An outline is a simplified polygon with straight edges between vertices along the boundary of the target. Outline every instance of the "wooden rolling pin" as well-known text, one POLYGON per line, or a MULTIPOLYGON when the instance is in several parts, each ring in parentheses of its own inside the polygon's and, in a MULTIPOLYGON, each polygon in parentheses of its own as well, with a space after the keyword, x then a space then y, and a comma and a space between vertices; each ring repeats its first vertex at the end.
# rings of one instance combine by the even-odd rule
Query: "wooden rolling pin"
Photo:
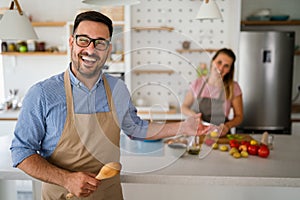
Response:
MULTIPOLYGON (((95 178, 98 180, 102 180, 110 178, 120 173, 121 167, 122 167, 120 163, 118 162, 111 162, 106 164, 100 169, 100 171, 99 172, 95 178)), ((66 195, 66 199, 71 199, 74 195, 75 194, 69 193, 66 195)))

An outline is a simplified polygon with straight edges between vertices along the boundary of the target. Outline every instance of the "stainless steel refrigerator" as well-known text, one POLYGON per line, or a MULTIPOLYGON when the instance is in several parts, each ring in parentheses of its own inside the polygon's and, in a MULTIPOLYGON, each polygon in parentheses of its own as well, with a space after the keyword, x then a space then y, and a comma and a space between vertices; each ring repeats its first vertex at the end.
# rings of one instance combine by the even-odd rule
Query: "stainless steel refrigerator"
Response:
POLYGON ((237 132, 252 133, 260 133, 264 131, 268 131, 274 133, 290 134, 291 130, 291 103, 292 85, 293 61, 295 36, 294 32, 262 31, 242 31, 240 37, 238 79, 243 93, 244 111, 244 119, 241 125, 237 128, 237 132))

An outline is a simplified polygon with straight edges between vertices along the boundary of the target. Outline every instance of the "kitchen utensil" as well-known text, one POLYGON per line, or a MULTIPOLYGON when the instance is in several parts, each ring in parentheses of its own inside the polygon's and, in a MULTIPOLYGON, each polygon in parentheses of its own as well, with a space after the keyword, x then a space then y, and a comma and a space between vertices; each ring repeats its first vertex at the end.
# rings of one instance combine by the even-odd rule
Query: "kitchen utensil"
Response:
MULTIPOLYGON (((118 162, 111 162, 106 164, 100 169, 100 171, 99 172, 95 178, 98 180, 102 180, 110 178, 120 173, 121 167, 122 167, 120 163, 118 162)), ((69 193, 66 195, 66 199, 71 199, 74 195, 75 194, 69 193)))
POLYGON ((268 145, 268 139, 269 135, 267 131, 266 131, 264 132, 263 132, 261 140, 261 143, 265 145, 268 145))
MULTIPOLYGON (((217 138, 217 143, 220 144, 229 144, 229 141, 232 139, 234 139, 240 141, 251 141, 253 138, 248 134, 234 134, 234 137, 232 138, 229 137, 229 138, 226 136, 224 136, 217 138)), ((206 136, 205 135, 201 135, 200 138, 200 143, 203 143, 205 139, 206 136)))
POLYGON ((169 147, 174 148, 187 148, 188 142, 187 138, 184 136, 176 136, 178 137, 171 138, 164 141, 169 147))

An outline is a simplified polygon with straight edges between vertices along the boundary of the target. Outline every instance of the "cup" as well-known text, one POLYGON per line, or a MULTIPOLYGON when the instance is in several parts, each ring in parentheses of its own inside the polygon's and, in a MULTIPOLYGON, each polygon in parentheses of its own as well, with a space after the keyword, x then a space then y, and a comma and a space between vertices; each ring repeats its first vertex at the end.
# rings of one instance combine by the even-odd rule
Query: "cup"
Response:
POLYGON ((274 135, 268 135, 268 146, 271 151, 274 147, 274 139, 275 139, 274 135))

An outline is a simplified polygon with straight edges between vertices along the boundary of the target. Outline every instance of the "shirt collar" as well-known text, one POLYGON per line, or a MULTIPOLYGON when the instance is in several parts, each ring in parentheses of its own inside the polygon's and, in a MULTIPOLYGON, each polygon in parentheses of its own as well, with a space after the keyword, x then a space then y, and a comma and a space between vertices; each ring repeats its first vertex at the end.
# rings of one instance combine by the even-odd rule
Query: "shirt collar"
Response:
MULTIPOLYGON (((83 83, 80 82, 72 72, 71 69, 71 62, 69 68, 70 69, 68 69, 70 77, 71 84, 72 84, 78 87, 85 87, 83 83)), ((101 71, 101 73, 94 87, 92 88, 97 88, 101 82, 102 80, 103 71, 101 71)))

